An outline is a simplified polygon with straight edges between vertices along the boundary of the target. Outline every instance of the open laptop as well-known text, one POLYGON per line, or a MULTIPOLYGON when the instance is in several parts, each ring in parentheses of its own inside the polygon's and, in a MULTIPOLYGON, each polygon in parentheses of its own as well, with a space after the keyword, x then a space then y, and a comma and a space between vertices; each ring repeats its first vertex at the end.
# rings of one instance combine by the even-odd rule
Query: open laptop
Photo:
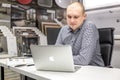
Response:
POLYGON ((37 70, 43 70, 58 71, 71 71, 71 72, 75 71, 73 59, 71 46, 69 45, 30 45, 31 52, 35 66, 37 70))

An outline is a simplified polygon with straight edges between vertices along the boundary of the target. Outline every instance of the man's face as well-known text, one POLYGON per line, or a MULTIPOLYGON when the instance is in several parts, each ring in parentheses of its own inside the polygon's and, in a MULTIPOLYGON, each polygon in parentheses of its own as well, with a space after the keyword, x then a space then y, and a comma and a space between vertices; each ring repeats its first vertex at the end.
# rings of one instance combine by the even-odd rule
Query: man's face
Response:
POLYGON ((74 31, 79 28, 82 24, 86 17, 85 13, 84 15, 83 13, 80 8, 81 7, 72 7, 71 9, 71 7, 67 9, 67 14, 66 15, 67 19, 67 23, 70 27, 70 29, 71 27, 73 31, 74 31))

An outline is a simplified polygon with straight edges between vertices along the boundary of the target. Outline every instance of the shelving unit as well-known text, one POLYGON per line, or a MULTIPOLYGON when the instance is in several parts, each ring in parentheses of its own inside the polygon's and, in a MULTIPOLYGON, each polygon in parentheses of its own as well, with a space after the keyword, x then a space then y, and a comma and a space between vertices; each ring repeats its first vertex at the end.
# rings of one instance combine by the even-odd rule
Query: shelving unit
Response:
POLYGON ((11 14, 12 12, 11 17, 11 24, 12 22, 11 27, 16 26, 24 26, 25 24, 24 20, 26 20, 26 10, 25 10, 19 6, 17 5, 12 5, 11 8, 11 14))

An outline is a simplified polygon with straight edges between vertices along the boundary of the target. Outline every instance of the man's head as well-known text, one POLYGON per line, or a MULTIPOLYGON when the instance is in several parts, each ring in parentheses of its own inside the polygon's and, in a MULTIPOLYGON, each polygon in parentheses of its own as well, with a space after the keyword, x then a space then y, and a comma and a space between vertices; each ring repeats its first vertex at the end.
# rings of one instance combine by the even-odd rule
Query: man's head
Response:
POLYGON ((84 7, 81 3, 77 2, 74 2, 68 6, 66 12, 67 23, 70 27, 70 29, 71 27, 73 31, 74 31, 79 28, 82 24, 86 17, 86 16, 85 12, 84 7))

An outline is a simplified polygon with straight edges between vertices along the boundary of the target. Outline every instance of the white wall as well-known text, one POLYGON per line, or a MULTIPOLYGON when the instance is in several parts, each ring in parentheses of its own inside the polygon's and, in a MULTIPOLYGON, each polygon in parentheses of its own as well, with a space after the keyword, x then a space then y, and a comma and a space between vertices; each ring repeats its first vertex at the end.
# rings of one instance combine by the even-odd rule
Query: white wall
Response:
POLYGON ((120 40, 115 40, 115 45, 114 46, 112 58, 111 65, 114 67, 120 68, 120 40))
POLYGON ((115 29, 115 35, 120 35, 120 22, 115 21, 118 19, 120 19, 120 13, 118 18, 118 15, 114 14, 110 15, 112 14, 106 13, 94 13, 92 14, 88 14, 87 18, 95 23, 98 28, 101 27, 99 28, 106 27, 114 27, 115 29))

